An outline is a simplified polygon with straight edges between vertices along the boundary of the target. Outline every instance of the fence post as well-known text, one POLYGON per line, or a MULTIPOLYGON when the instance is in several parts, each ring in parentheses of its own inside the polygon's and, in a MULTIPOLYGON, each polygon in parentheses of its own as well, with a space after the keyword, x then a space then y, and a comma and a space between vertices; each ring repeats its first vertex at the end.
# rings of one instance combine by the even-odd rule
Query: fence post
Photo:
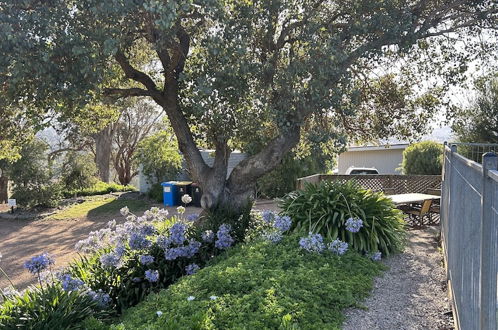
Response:
POLYGON ((488 174, 488 170, 498 170, 498 158, 496 154, 492 152, 484 153, 482 162, 483 170, 483 180, 481 206, 481 254, 480 291, 480 330, 497 330, 497 267, 496 246, 497 242, 496 231, 496 223, 493 221, 494 217, 492 212, 494 189, 494 183, 488 174))

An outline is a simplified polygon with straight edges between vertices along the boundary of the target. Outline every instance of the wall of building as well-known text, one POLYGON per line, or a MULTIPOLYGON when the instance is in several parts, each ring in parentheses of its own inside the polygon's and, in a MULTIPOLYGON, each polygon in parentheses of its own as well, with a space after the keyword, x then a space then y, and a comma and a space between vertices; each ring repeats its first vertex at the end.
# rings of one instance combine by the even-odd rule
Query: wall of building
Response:
POLYGON ((339 155, 338 162, 338 174, 345 174, 347 169, 352 166, 359 167, 376 168, 379 172, 379 174, 401 174, 401 171, 396 169, 400 167, 403 158, 402 156, 404 149, 387 149, 383 150, 376 150, 348 151, 339 155))
MULTIPOLYGON (((243 160, 248 156, 243 153, 237 152, 233 152, 230 156, 228 163, 227 176, 228 177, 234 168, 243 160)), ((138 188, 141 193, 146 193, 154 182, 149 182, 147 178, 143 173, 140 167, 138 178, 138 188)), ((201 154, 204 160, 208 166, 212 166, 214 162, 214 152, 202 150, 201 154)), ((188 173, 185 168, 182 173, 180 173, 178 177, 173 180, 181 181, 191 181, 188 173)))

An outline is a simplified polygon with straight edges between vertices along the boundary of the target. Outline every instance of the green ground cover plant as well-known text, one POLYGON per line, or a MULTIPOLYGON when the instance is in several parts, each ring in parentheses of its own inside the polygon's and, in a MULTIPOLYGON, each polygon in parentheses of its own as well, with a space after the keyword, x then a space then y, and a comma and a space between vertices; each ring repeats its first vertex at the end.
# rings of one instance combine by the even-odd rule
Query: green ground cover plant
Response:
MULTIPOLYGON (((342 309, 357 305, 371 291, 373 278, 381 272, 383 266, 368 259, 355 252, 348 252, 341 256, 335 254, 327 250, 320 253, 312 253, 300 247, 298 234, 289 236, 285 236, 279 243, 273 243, 269 240, 260 239, 234 248, 214 259, 209 266, 190 276, 184 277, 167 289, 151 295, 142 303, 126 311, 121 320, 109 328, 114 329, 291 329, 339 329, 343 320, 342 309)), ((89 319, 86 324, 93 329, 108 329, 107 325, 89 319)))
POLYGON ((405 232, 402 214, 388 198, 383 194, 364 189, 359 184, 350 181, 344 184, 324 181, 318 184, 307 184, 304 189, 290 193, 283 198, 280 204, 283 214, 290 216, 293 220, 292 230, 300 232, 308 232, 319 233, 324 237, 331 240, 338 238, 349 244, 351 248, 362 253, 370 253, 381 252, 384 256, 402 250, 405 232), (360 226, 352 229, 350 224, 360 226))

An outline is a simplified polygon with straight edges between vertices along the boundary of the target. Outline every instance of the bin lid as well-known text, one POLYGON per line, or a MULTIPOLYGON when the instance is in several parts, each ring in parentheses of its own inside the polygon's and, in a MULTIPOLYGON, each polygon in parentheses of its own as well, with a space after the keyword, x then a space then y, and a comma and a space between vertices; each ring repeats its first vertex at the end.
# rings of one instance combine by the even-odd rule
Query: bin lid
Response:
POLYGON ((173 181, 169 181, 167 182, 163 182, 162 181, 161 186, 170 186, 175 184, 175 182, 173 181))
POLYGON ((176 185, 188 185, 192 184, 192 181, 174 181, 176 182, 172 182, 176 185))

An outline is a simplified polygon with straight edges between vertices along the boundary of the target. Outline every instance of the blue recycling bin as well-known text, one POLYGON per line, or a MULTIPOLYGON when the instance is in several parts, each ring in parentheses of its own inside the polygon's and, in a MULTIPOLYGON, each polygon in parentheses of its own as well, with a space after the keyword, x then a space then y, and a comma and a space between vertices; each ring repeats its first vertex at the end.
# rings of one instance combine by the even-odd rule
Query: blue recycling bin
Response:
POLYGON ((170 182, 164 182, 160 184, 163 188, 163 202, 164 206, 175 206, 175 198, 177 194, 176 189, 177 191, 177 187, 173 181, 168 181, 170 182))

